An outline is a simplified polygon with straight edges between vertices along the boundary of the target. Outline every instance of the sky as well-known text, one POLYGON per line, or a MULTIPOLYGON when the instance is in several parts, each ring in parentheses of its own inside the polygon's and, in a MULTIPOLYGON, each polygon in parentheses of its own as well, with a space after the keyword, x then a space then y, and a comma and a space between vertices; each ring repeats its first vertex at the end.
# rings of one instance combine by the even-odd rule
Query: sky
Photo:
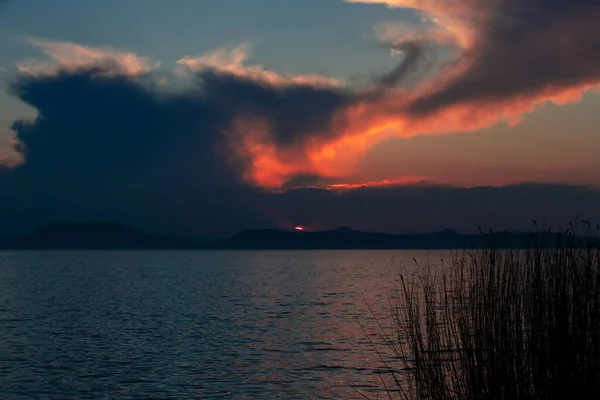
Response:
POLYGON ((600 5, 596 0, 289 0, 126 0, 83 1, 75 0, 0 0, 0 199, 1 235, 20 234, 49 222, 104 220, 126 223, 154 232, 195 236, 225 236, 251 227, 289 227, 299 223, 316 230, 348 225, 357 229, 409 233, 451 228, 470 233, 481 227, 517 230, 530 228, 532 218, 563 225, 579 217, 600 222, 600 40, 596 34, 600 5))

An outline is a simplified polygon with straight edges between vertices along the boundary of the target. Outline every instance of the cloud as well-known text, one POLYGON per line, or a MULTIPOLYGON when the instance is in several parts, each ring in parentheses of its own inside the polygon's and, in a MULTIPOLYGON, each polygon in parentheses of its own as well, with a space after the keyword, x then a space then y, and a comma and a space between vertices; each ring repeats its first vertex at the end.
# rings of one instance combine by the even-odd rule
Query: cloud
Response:
MULTIPOLYGON (((428 90, 418 96, 410 107, 412 113, 423 114, 436 113, 440 108, 484 102, 488 104, 519 101, 523 103, 538 104, 548 101, 570 101, 578 98, 577 93, 600 83, 600 38, 594 33, 600 16, 600 4, 594 0, 499 0, 491 2, 471 0, 452 1, 442 0, 348 0, 348 2, 381 3, 391 7, 410 8, 422 13, 426 19, 434 24, 434 30, 443 29, 455 37, 461 51, 457 60, 445 68, 428 90)), ((531 107, 524 104, 524 112, 531 107)))
POLYGON ((391 45, 392 50, 400 53, 404 53, 405 55, 404 61, 391 71, 380 78, 379 83, 385 87, 395 87, 405 79, 409 75, 417 70, 419 63, 424 57, 425 46, 424 43, 416 40, 410 40, 391 45))
MULTIPOLYGON (((346 176, 358 174, 358 160, 376 144, 391 137, 409 138, 422 135, 443 134, 472 131, 490 127, 501 122, 517 126, 525 115, 548 103, 563 104, 580 101, 584 92, 600 85, 600 43, 595 27, 600 17, 599 4, 594 0, 500 0, 492 2, 473 0, 448 1, 444 0, 348 0, 354 3, 377 3, 412 9, 422 14, 423 26, 379 29, 378 35, 391 49, 404 54, 401 63, 391 72, 378 79, 379 87, 358 90, 350 103, 335 113, 327 141, 317 141, 306 149, 306 156, 315 173, 327 176, 346 176), (427 54, 437 47, 453 46, 455 57, 423 75, 422 68, 431 68, 431 63, 427 63, 427 54), (415 74, 423 79, 407 88, 400 85, 408 77, 415 74)), ((279 170, 290 168, 285 165, 279 170)))
MULTIPOLYGON (((470 0, 447 1, 441 0, 354 0, 350 2, 384 3, 391 7, 409 7, 423 14, 423 25, 415 27, 400 25, 377 28, 381 43, 403 57, 397 66, 365 87, 350 87, 335 79, 313 75, 282 74, 249 62, 253 47, 249 43, 218 49, 198 56, 181 58, 178 63, 192 79, 186 83, 192 87, 199 83, 226 114, 227 125, 218 127, 225 138, 228 156, 246 166, 239 173, 245 181, 258 187, 274 189, 289 186, 297 176, 317 176, 331 184, 351 183, 346 178, 360 175, 360 159, 376 144, 391 137, 411 138, 417 136, 471 131, 489 127, 501 122, 516 125, 527 114, 549 102, 560 104, 579 101, 583 92, 597 85, 600 81, 597 41, 593 25, 598 7, 591 0, 554 1, 549 6, 539 0, 498 0, 493 3, 470 0), (439 46, 454 48, 455 59, 436 66, 432 60, 439 46)), ((146 58, 129 53, 99 51, 72 44, 40 41, 65 72, 92 65, 101 66, 97 71, 135 76, 151 70, 154 64, 146 58)), ((389 180, 405 179, 401 173, 389 180)))
MULTIPOLYGON (((466 189, 418 184, 420 177, 359 184, 357 180, 341 186, 318 175, 296 175, 286 192, 266 192, 249 186, 240 180, 240 174, 248 169, 243 159, 229 159, 227 129, 238 114, 258 114, 274 109, 271 102, 277 100, 280 112, 268 114, 275 125, 284 126, 289 114, 285 110, 323 95, 319 90, 308 87, 279 88, 207 71, 196 76, 197 82, 184 92, 168 93, 158 90, 143 79, 101 71, 95 70, 66 71, 48 76, 24 75, 12 83, 12 93, 38 110, 37 119, 30 121, 16 121, 13 127, 23 163, 0 170, 0 216, 3 222, 0 235, 12 235, 25 232, 49 222, 104 220, 128 223, 144 230, 190 236, 226 236, 243 229, 261 227, 289 227, 300 222, 314 229, 325 229, 348 225, 356 229, 391 232, 424 232, 451 227, 467 232, 475 231, 477 226, 527 230, 530 219, 547 217, 554 224, 565 224, 577 216, 599 220, 600 193, 582 188, 556 185, 527 185, 511 187, 466 189), (323 186, 337 190, 291 188, 312 185, 323 186), (386 187, 391 184, 402 184, 402 187, 386 187), (236 103, 229 97, 235 93, 236 103)), ((293 127, 305 124, 312 113, 306 113, 302 118, 287 122, 293 127)), ((298 132, 287 132, 298 140, 309 140, 298 132)), ((287 148, 284 129, 278 149, 287 148)), ((318 120, 310 122, 315 130, 323 129, 318 120)), ((293 155, 295 146, 287 150, 293 155)))
MULTIPOLYGON (((230 219, 224 218, 221 225, 226 226, 235 217, 243 224, 252 214, 238 216, 235 210, 242 207, 231 193, 239 191, 237 175, 222 159, 219 149, 218 127, 221 122, 217 107, 207 103, 199 93, 192 92, 176 97, 162 94, 127 75, 117 75, 98 67, 74 72, 65 71, 46 76, 23 75, 11 85, 13 93, 37 110, 38 115, 34 121, 19 120, 12 125, 17 139, 16 149, 22 156, 24 162, 12 169, 5 179, 2 192, 16 196, 8 209, 21 210, 27 216, 27 209, 40 210, 45 217, 57 220, 75 218, 122 218, 122 214, 143 222, 143 214, 153 215, 155 219, 184 218, 178 210, 186 210, 186 217, 206 222, 207 213, 226 199, 233 209, 230 219)), ((217 209, 228 210, 224 204, 217 209)))
POLYGON ((495 3, 489 1, 469 0, 459 0, 455 1, 443 0, 344 0, 349 3, 384 4, 391 8, 405 8, 417 11, 421 16, 424 22, 430 26, 429 30, 420 29, 412 30, 424 34, 438 42, 446 42, 450 41, 462 48, 468 48, 472 46, 477 36, 479 26, 493 13, 493 7, 495 3))
POLYGON ((385 47, 401 53, 402 60, 393 70, 364 87, 350 87, 339 81, 318 76, 283 74, 249 63, 252 47, 249 43, 179 60, 179 65, 187 70, 188 78, 180 90, 169 91, 157 83, 158 63, 136 54, 107 48, 95 49, 67 42, 27 39, 51 57, 51 62, 20 64, 21 75, 9 85, 14 95, 38 111, 36 119, 15 121, 13 128, 22 163, 0 170, 0 209, 7 221, 25 220, 40 221, 86 218, 120 220, 140 226, 152 219, 154 226, 196 226, 205 233, 216 234, 253 226, 268 226, 298 213, 293 208, 314 207, 315 220, 331 227, 347 219, 366 229, 391 230, 393 225, 416 228, 420 217, 424 228, 440 223, 456 228, 467 215, 459 210, 469 210, 470 220, 503 222, 494 216, 529 218, 546 196, 579 196, 577 202, 538 209, 560 218, 597 210, 597 195, 579 188, 549 187, 461 190, 451 188, 423 189, 412 184, 428 177, 392 176, 378 182, 360 182, 360 160, 371 147, 390 137, 409 137, 479 130, 502 121, 517 125, 525 114, 548 102, 562 104, 579 100, 583 91, 600 84, 600 55, 595 26, 600 17, 596 0, 498 0, 494 1, 389 0, 387 6, 412 8, 423 14, 424 25, 417 29, 405 28, 380 34, 385 47), (422 68, 430 68, 427 57, 439 46, 453 46, 456 57, 422 76, 422 68), (523 199, 521 215, 506 206, 516 196, 523 199), (393 214, 404 216, 406 223, 388 216, 393 214), (421 79, 403 85, 415 76, 421 79), (302 186, 314 189, 291 190, 302 186), (506 200, 504 205, 493 198, 506 200), (401 185, 407 188, 386 188, 401 185))
POLYGON ((345 90, 293 82, 273 84, 267 81, 207 67, 192 75, 188 86, 179 91, 164 90, 154 83, 153 72, 132 76, 129 70, 100 58, 78 68, 68 63, 64 68, 35 74, 23 73, 10 83, 11 93, 37 111, 36 119, 15 121, 12 128, 15 133, 15 149, 23 159, 19 165, 4 167, 0 174, 0 190, 5 194, 0 201, 0 210, 14 210, 14 217, 35 218, 38 209, 46 219, 55 220, 85 218, 127 219, 138 224, 152 215, 168 225, 171 219, 191 219, 206 233, 217 234, 230 233, 233 227, 269 226, 269 220, 252 208, 259 191, 253 188, 256 179, 272 179, 271 175, 258 175, 264 154, 254 157, 252 146, 273 146, 278 156, 299 157, 303 143, 312 139, 311 132, 327 132, 331 113, 342 107, 349 97, 345 90), (267 130, 251 131, 253 123, 269 125, 267 130))
POLYGON ((107 47, 99 48, 89 47, 70 42, 49 40, 30 37, 22 37, 25 42, 42 50, 52 61, 42 62, 35 60, 28 60, 18 64, 18 69, 22 74, 37 75, 48 75, 57 73, 61 71, 74 71, 94 65, 103 65, 111 68, 103 68, 102 71, 114 73, 120 73, 130 75, 137 75, 146 73, 158 67, 161 63, 153 61, 149 58, 139 56, 135 53, 123 51, 107 47))
MULTIPOLYGON (((146 91, 149 96, 164 97, 185 97, 191 93, 202 102, 202 107, 209 108, 219 121, 217 125, 200 123, 202 130, 217 131, 223 148, 221 156, 246 167, 239 173, 248 183, 263 187, 277 187, 283 185, 290 175, 314 172, 309 162, 303 154, 303 147, 316 136, 320 136, 319 141, 326 140, 329 134, 328 125, 334 112, 348 102, 351 95, 337 80, 316 75, 300 75, 282 74, 267 70, 259 65, 245 65, 251 55, 252 45, 247 43, 235 47, 218 49, 197 57, 184 57, 177 62, 187 70, 188 79, 181 82, 180 75, 157 70, 160 63, 133 53, 106 48, 91 48, 72 43, 30 38, 24 38, 30 43, 39 47, 52 58, 52 62, 29 61, 18 66, 22 76, 13 86, 13 92, 39 112, 42 117, 50 112, 43 109, 46 99, 54 99, 58 95, 53 90, 64 90, 53 86, 70 85, 60 101, 76 103, 67 93, 79 85, 90 87, 91 77, 102 77, 99 81, 118 92, 123 86, 114 86, 115 82, 124 83, 127 79, 146 91), (43 96, 33 98, 33 93, 39 90, 48 90, 43 96), (179 90, 169 90, 169 83, 180 85, 179 90), (288 165, 293 160, 295 165, 288 165)), ((30 149, 35 143, 25 143, 21 138, 28 125, 21 120, 14 125, 20 142, 16 148, 29 162, 35 150, 30 149)), ((75 97, 85 98, 88 93, 77 93, 75 97)), ((72 109, 78 108, 79 104, 72 104, 72 109)), ((120 102, 126 109, 128 104, 120 102)))
POLYGON ((600 83, 600 39, 594 34, 600 15, 600 4, 590 0, 548 1, 533 0, 519 2, 506 0, 501 3, 496 12, 481 29, 481 35, 468 58, 464 71, 448 81, 445 86, 418 99, 410 109, 419 113, 428 113, 449 105, 477 101, 500 102, 520 97, 538 101, 542 99, 569 100, 573 98, 572 90, 582 91, 600 83))
POLYGON ((178 64, 195 73, 211 70, 233 75, 246 79, 250 79, 277 86, 296 84, 327 87, 341 86, 342 82, 336 79, 315 75, 283 75, 277 72, 267 70, 259 65, 246 65, 246 63, 252 56, 253 43, 243 43, 237 46, 221 48, 199 56, 186 56, 177 61, 178 64))
MULTIPOLYGON (((548 103, 563 104, 580 101, 583 92, 600 85, 600 42, 595 32, 596 21, 600 20, 597 2, 589 0, 554 0, 549 3, 541 0, 499 0, 492 2, 469 0, 450 1, 442 0, 388 0, 355 0, 350 2, 384 3, 391 7, 411 8, 422 15, 423 24, 417 27, 401 26, 378 28, 377 34, 385 46, 402 55, 402 60, 392 71, 377 78, 368 87, 347 89, 351 92, 336 110, 329 109, 324 113, 329 121, 325 130, 308 129, 302 141, 296 142, 293 154, 269 140, 271 125, 266 121, 242 117, 235 120, 236 132, 246 131, 237 147, 243 149, 252 161, 252 170, 244 176, 261 187, 278 187, 297 176, 316 175, 329 180, 359 175, 360 160, 373 146, 391 137, 409 138, 422 135, 443 134, 472 131, 487 128, 502 122, 513 126, 519 124, 525 115, 548 103), (453 47, 455 59, 434 66, 435 50, 443 47, 453 47), (412 85, 404 85, 409 78, 412 85)), ((233 60, 230 65, 242 64, 246 51, 235 51, 233 56, 216 58, 233 60)), ((260 80, 260 74, 255 73, 251 78, 260 80)))

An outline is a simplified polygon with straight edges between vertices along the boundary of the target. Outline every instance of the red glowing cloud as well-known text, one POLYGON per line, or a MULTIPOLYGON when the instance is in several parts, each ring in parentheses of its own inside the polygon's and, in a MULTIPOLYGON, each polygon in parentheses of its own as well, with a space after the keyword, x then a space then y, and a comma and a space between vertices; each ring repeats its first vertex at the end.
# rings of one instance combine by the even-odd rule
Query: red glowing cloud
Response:
MULTIPOLYGON (((366 87, 356 88, 337 80, 315 75, 295 75, 270 71, 258 65, 246 64, 252 52, 249 44, 180 59, 177 66, 193 83, 179 98, 161 93, 159 97, 145 86, 141 89, 173 109, 176 122, 165 126, 175 126, 190 111, 188 130, 206 136, 219 136, 206 141, 222 150, 244 182, 252 186, 272 190, 284 189, 301 177, 311 177, 307 186, 339 190, 358 187, 408 184, 428 179, 399 171, 386 179, 362 179, 361 160, 375 146, 390 138, 410 138, 426 135, 440 135, 480 130, 502 122, 512 125, 518 125, 525 115, 549 103, 561 105, 580 101, 583 93, 600 86, 600 37, 597 33, 600 10, 598 0, 371 0, 346 0, 350 3, 370 3, 410 9, 422 15, 423 25, 379 28, 376 33, 389 48, 404 57, 398 66, 366 87), (432 67, 426 57, 441 47, 453 49, 453 59, 432 67), (180 104, 194 104, 180 109, 180 104)), ((40 47, 52 60, 50 64, 20 65, 30 83, 54 75, 59 82, 64 74, 76 74, 86 70, 104 72, 100 79, 127 78, 123 81, 139 83, 136 78, 157 69, 159 64, 131 53, 108 49, 95 49, 70 43, 28 39, 30 43, 40 47)), ((18 125, 23 131, 17 136, 27 138, 25 125, 18 125)), ((29 150, 22 153, 31 157, 33 153, 29 150)))
POLYGON ((583 93, 600 85, 600 36, 596 35, 597 23, 600 19, 600 5, 594 0, 558 0, 549 5, 543 0, 501 0, 494 2, 467 0, 451 2, 440 0, 347 0, 356 3, 382 3, 392 7, 411 8, 421 13, 431 26, 430 31, 400 30, 401 37, 386 38, 392 48, 405 54, 403 62, 373 87, 353 92, 348 103, 336 109, 325 129, 312 131, 292 147, 278 145, 274 139, 272 120, 267 116, 236 119, 230 134, 237 142, 236 151, 249 159, 243 178, 255 186, 274 189, 281 187, 290 179, 299 175, 316 175, 338 183, 330 184, 332 188, 351 187, 346 178, 359 174, 359 161, 375 144, 392 137, 410 138, 421 135, 446 134, 478 130, 503 122, 513 125, 519 124, 525 115, 549 103, 561 105, 580 101, 583 93), (434 74, 411 89, 402 89, 398 84, 419 69, 424 53, 441 44, 454 46, 457 58, 441 66, 434 74))

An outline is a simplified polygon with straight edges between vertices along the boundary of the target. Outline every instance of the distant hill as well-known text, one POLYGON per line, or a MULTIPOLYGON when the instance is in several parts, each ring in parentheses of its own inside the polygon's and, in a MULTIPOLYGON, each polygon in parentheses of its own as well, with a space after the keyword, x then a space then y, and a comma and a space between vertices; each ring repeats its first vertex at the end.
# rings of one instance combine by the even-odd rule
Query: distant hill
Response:
POLYGON ((0 241, 0 248, 9 249, 308 249, 438 249, 483 248, 494 242, 497 248, 526 248, 533 242, 544 241, 552 245, 557 242, 559 236, 552 234, 508 233, 468 235, 462 235, 453 230, 446 230, 428 234, 402 235, 362 232, 345 227, 333 230, 316 232, 275 230, 271 229, 262 230, 258 229, 245 231, 225 240, 197 241, 147 234, 125 225, 106 223, 77 223, 75 224, 55 224, 42 227, 34 232, 19 238, 0 241))
POLYGON ((222 242, 221 245, 226 248, 253 249, 389 249, 432 248, 453 248, 459 244, 461 235, 454 231, 450 230, 424 235, 397 235, 378 233, 371 233, 356 231, 345 227, 329 231, 309 232, 305 231, 253 230, 246 231, 222 242))
MULTIPOLYGON (((560 235, 551 233, 518 233, 505 232, 482 234, 464 235, 450 229, 432 233, 408 235, 361 232, 345 227, 333 230, 312 232, 304 231, 260 230, 250 230, 242 232, 228 239, 213 244, 211 248, 230 249, 373 249, 450 249, 475 248, 487 248, 493 243, 496 248, 504 248, 523 249, 535 244, 545 243, 544 248, 552 247, 558 244, 560 235)), ((589 244, 594 242, 596 246, 600 245, 597 239, 579 238, 589 244)))
MULTIPOLYGON (((222 248, 241 249, 426 249, 436 249, 477 248, 486 247, 492 239, 492 235, 462 235, 453 230, 445 230, 433 233, 425 234, 406 235, 375 233, 356 231, 349 228, 340 228, 329 231, 307 232, 272 230, 251 230, 243 232, 220 243, 222 248)), ((495 235, 495 240, 498 246, 519 248, 526 247, 531 238, 531 234, 515 233, 495 235)))
POLYGON ((188 248, 193 247, 193 243, 173 238, 147 234, 125 225, 101 222, 103 223, 88 223, 56 224, 48 225, 22 237, 3 242, 5 248, 23 249, 144 249, 167 248, 188 248))

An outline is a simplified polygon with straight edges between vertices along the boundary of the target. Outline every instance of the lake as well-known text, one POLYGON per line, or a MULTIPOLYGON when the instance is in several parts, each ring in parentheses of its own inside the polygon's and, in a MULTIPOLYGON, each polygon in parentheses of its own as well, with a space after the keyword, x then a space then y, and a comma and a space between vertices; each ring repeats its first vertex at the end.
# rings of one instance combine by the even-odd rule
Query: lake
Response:
POLYGON ((385 366, 369 342, 374 341, 388 362, 391 356, 383 344, 374 314, 386 328, 391 326, 388 298, 398 286, 398 268, 415 271, 414 260, 439 260, 442 251, 258 251, 187 252, 118 251, 56 252, 0 252, 0 398, 13 399, 94 399, 101 398, 140 399, 153 398, 202 399, 221 398, 244 399, 337 399, 360 398, 355 389, 362 390, 374 398, 382 391, 379 374, 385 366))

